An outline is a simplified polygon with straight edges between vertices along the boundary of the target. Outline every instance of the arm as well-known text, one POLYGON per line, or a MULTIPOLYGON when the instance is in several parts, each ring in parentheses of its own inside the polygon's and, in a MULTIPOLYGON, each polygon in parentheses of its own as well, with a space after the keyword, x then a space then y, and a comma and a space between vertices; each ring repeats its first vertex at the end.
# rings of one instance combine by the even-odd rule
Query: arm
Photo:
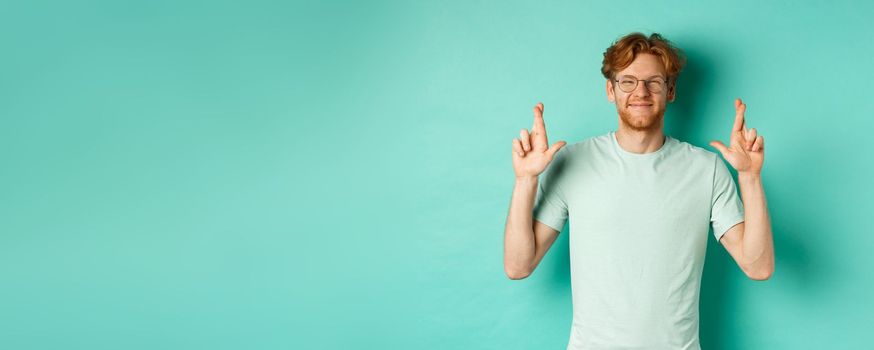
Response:
POLYGON ((543 104, 539 103, 534 108, 534 123, 530 136, 527 129, 522 129, 519 138, 513 140, 513 164, 516 180, 504 233, 504 270, 510 279, 522 279, 531 274, 554 241, 559 232, 544 224, 533 221, 533 208, 538 186, 538 177, 547 167, 556 153, 567 143, 559 140, 549 148, 543 118, 543 104))
POLYGON ((718 149, 722 155, 738 172, 738 179, 744 208, 744 222, 734 226, 721 237, 720 241, 747 276, 755 280, 764 280, 770 278, 775 268, 775 258, 772 231, 761 176, 764 154, 764 140, 762 136, 758 136, 755 128, 747 129, 744 117, 746 105, 738 98, 735 102, 736 113, 735 121, 730 138, 730 148, 715 140, 710 144, 718 149))
POLYGON ((540 222, 533 220, 533 203, 537 192, 538 178, 517 178, 505 227, 504 258, 505 272, 510 279, 521 279, 530 275, 542 259, 560 232, 540 222))
POLYGON ((747 276, 755 280, 766 280, 773 274, 775 267, 775 259, 772 230, 761 178, 758 174, 738 173, 738 180, 744 206, 744 221, 728 230, 722 237, 720 241, 747 276))

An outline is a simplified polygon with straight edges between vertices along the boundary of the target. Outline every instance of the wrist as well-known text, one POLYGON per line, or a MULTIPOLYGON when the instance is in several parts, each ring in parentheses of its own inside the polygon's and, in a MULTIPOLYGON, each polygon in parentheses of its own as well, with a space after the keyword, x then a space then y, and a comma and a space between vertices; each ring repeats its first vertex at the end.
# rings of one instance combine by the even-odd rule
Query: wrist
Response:
POLYGON ((535 176, 516 176, 515 184, 520 185, 527 185, 535 183, 537 183, 539 177, 535 176))
POLYGON ((738 180, 741 181, 751 181, 760 180, 761 178, 761 174, 759 173, 747 172, 738 172, 738 180))

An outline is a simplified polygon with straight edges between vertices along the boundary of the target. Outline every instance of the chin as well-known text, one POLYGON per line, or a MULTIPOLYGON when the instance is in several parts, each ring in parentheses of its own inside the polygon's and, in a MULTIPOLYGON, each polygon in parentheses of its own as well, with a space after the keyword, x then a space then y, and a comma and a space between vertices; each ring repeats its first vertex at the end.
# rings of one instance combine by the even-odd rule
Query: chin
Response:
POLYGON ((623 123, 624 124, 633 130, 643 131, 648 130, 658 129, 662 116, 657 114, 649 113, 640 114, 622 113, 620 116, 623 123))

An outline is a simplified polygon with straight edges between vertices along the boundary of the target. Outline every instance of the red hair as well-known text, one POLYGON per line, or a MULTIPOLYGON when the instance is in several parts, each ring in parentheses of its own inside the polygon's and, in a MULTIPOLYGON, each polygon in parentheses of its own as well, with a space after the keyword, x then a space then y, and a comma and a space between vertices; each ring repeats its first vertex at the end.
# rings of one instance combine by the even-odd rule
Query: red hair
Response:
POLYGON ((617 72, 623 70, 631 64, 638 54, 645 53, 652 54, 658 57, 662 62, 667 74, 668 81, 674 82, 685 65, 686 59, 683 51, 676 47, 669 41, 657 33, 653 33, 648 37, 641 33, 634 32, 624 36, 615 42, 604 53, 604 57, 601 70, 602 74, 608 79, 614 79, 617 72))

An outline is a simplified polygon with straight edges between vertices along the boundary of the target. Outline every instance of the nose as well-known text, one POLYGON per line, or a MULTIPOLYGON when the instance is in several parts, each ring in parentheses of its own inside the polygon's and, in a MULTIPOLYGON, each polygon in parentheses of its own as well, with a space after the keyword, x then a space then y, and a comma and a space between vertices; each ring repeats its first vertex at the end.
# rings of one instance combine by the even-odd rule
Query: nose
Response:
POLYGON ((640 97, 645 97, 649 95, 650 93, 647 87, 646 86, 645 82, 646 81, 640 80, 636 83, 638 83, 635 87, 635 88, 632 92, 635 96, 640 97))

